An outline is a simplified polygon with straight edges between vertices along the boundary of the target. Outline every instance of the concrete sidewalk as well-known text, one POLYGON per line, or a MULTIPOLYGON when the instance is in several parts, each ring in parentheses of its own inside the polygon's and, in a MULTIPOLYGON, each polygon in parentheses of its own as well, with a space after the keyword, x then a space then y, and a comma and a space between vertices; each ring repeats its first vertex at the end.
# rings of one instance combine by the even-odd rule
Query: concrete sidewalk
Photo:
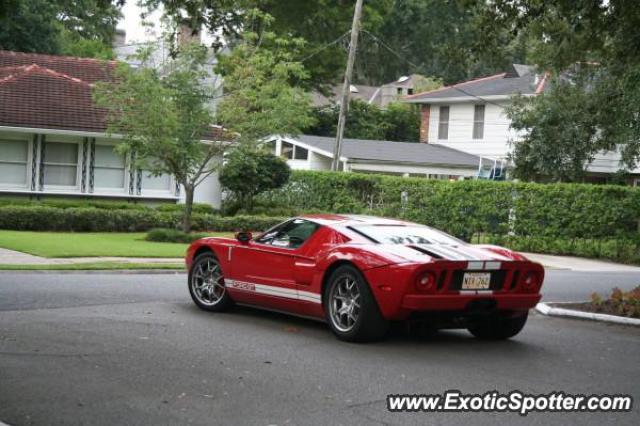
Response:
POLYGON ((567 256, 559 256, 542 254, 528 253, 521 253, 531 260, 540 263, 546 267, 558 269, 563 269, 575 271, 590 272, 638 272, 640 279, 640 266, 626 265, 600 260, 591 259, 567 256))
MULTIPOLYGON (((119 257, 87 257, 65 258, 46 258, 6 249, 0 248, 0 264, 44 265, 63 264, 74 264, 104 262, 135 263, 156 263, 160 264, 173 263, 184 263, 184 258, 141 258, 119 257)), ((529 259, 540 263, 549 268, 588 272, 638 272, 640 275, 640 267, 584 258, 528 253, 522 253, 529 259)))
POLYGON ((0 264, 43 265, 68 264, 76 264, 102 262, 135 263, 152 263, 165 264, 184 263, 184 258, 142 258, 120 257, 86 257, 64 258, 45 258, 21 252, 0 248, 0 264))

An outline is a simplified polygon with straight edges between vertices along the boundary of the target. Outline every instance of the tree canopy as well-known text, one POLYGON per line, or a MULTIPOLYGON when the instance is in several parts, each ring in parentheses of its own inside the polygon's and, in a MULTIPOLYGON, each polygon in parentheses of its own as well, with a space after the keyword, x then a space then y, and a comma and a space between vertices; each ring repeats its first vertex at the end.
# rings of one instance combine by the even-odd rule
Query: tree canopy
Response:
MULTIPOLYGON (((345 129, 345 137, 350 138, 412 142, 418 142, 419 138, 420 118, 418 108, 414 105, 395 103, 389 104, 386 109, 382 109, 376 105, 368 104, 359 100, 351 100, 349 108, 349 114, 345 129)), ((321 136, 336 136, 339 108, 336 104, 313 108, 313 114, 315 118, 315 124, 305 129, 305 133, 321 136)))
POLYGON ((217 117, 218 123, 237 135, 237 139, 240 143, 253 144, 272 134, 297 134, 312 123, 310 111, 310 98, 302 86, 308 75, 302 64, 295 59, 303 44, 302 40, 294 38, 283 39, 268 30, 261 34, 253 33, 245 33, 242 40, 229 55, 221 55, 218 70, 225 78, 225 93, 218 107, 217 117))
POLYGON ((112 56, 111 45, 117 22, 121 16, 120 9, 125 0, 6 0, 0 7, 0 49, 32 53, 63 54, 107 58, 112 56))
MULTIPOLYGON (((377 85, 396 80, 399 76, 417 73, 441 79, 449 83, 504 69, 509 62, 525 62, 526 43, 520 38, 513 38, 506 28, 493 28, 490 36, 483 36, 480 17, 485 2, 481 0, 367 0, 364 5, 359 51, 356 61, 354 82, 377 85)), ((302 1, 296 0, 203 0, 196 2, 188 0, 144 0, 144 4, 152 9, 163 5, 166 13, 177 21, 188 22, 195 29, 201 25, 233 43, 244 27, 260 34, 263 28, 262 23, 246 21, 249 11, 256 9, 273 17, 269 30, 282 37, 301 37, 307 42, 298 57, 304 64, 309 73, 308 84, 316 88, 324 88, 340 80, 343 73, 353 12, 354 2, 337 0, 302 1)))

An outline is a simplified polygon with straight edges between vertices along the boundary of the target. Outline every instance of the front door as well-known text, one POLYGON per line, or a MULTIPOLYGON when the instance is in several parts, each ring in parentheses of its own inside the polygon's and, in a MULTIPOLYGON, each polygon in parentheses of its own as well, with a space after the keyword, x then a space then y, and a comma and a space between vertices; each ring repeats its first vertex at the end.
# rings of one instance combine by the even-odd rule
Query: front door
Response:
POLYGON ((274 309, 296 312, 300 311, 299 297, 295 278, 296 258, 304 244, 318 228, 318 224, 302 219, 293 219, 267 232, 245 245, 234 247, 231 260, 233 267, 233 279, 228 283, 235 301, 268 307, 274 309))

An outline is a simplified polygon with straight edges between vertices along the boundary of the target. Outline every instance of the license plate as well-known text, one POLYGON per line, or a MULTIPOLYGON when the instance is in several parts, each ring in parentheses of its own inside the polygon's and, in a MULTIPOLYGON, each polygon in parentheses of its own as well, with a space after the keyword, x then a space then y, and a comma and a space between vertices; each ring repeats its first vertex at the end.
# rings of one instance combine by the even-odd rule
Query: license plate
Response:
POLYGON ((484 273, 468 272, 464 274, 462 284, 462 290, 486 290, 490 288, 491 273, 484 273))

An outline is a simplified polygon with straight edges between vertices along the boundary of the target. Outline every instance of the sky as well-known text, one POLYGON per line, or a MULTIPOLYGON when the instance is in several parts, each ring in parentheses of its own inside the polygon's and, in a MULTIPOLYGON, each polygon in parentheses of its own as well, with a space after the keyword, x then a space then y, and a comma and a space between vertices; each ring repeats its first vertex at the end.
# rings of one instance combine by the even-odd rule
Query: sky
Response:
MULTIPOLYGON (((134 42, 147 41, 155 38, 160 35, 160 31, 157 27, 154 32, 149 32, 148 28, 142 26, 142 20, 140 16, 142 9, 137 5, 137 1, 130 0, 126 2, 122 10, 124 17, 119 23, 117 27, 126 30, 126 43, 129 44, 134 42)), ((147 18, 148 21, 155 22, 160 22, 161 11, 157 11, 147 18)))
MULTIPOLYGON (((155 23, 155 28, 151 29, 142 25, 142 20, 140 16, 142 9, 137 4, 137 0, 128 0, 122 9, 123 17, 116 28, 126 29, 126 43, 128 44, 153 40, 161 36, 160 22, 162 14, 161 10, 156 11, 145 19, 149 22, 155 23)), ((208 34, 203 33, 202 39, 204 43, 208 43, 213 39, 208 34)))

